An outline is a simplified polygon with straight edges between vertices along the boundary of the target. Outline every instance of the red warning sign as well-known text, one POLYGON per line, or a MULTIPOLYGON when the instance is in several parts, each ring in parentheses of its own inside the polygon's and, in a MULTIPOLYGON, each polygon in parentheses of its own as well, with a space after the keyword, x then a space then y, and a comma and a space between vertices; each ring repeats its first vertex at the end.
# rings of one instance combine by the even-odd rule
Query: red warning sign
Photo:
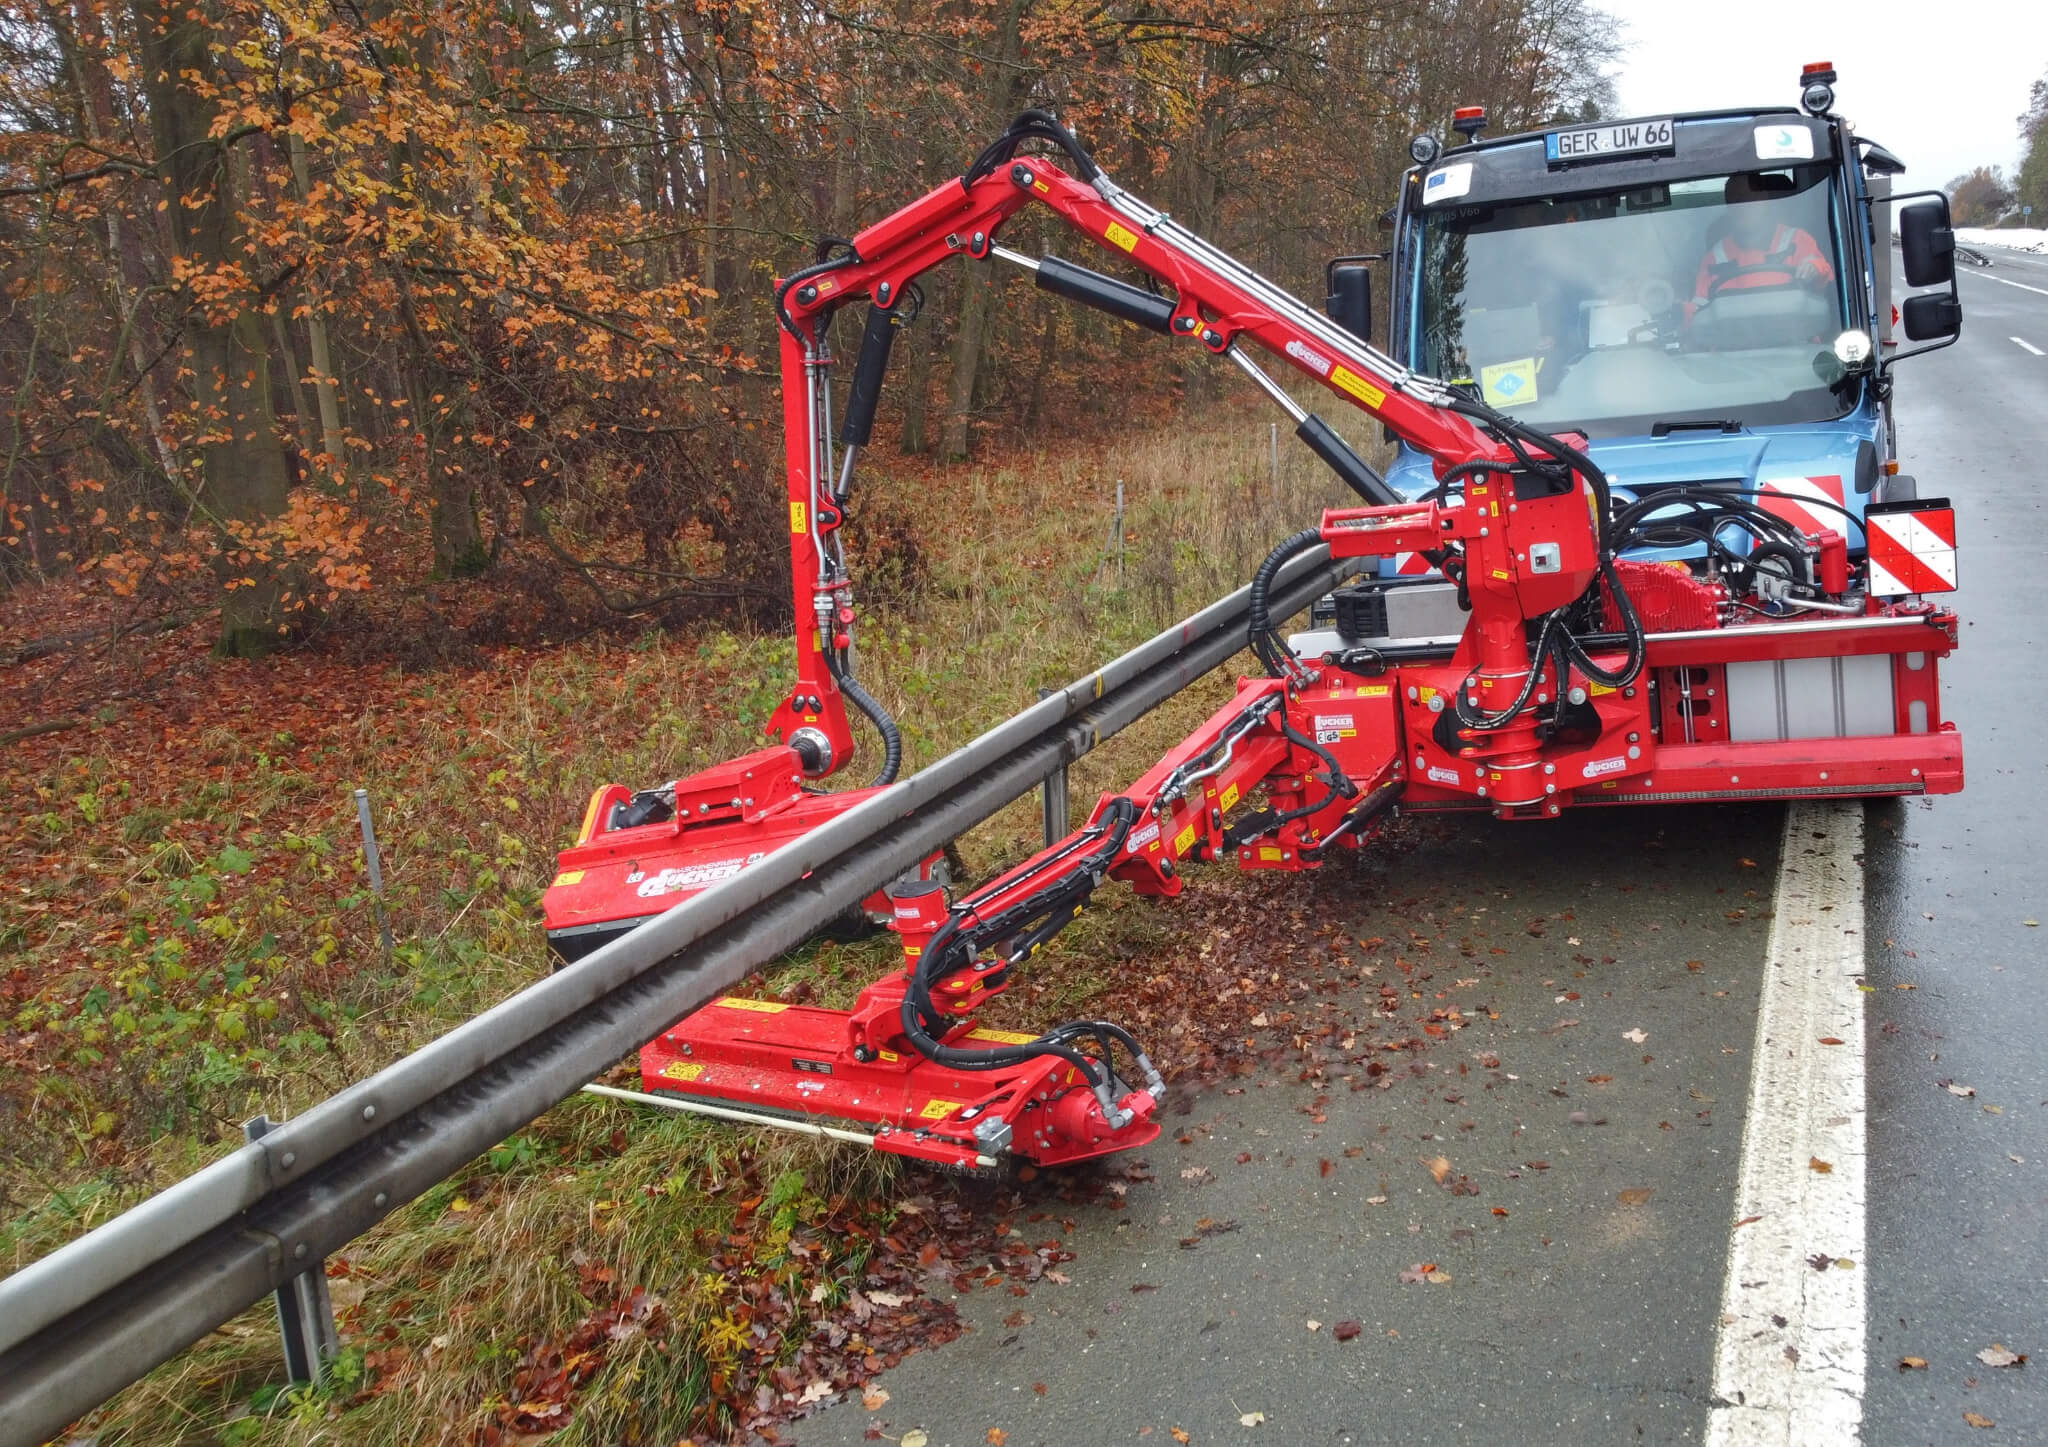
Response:
POLYGON ((1892 512, 1872 509, 1866 517, 1869 563, 1869 590, 1872 596, 1884 597, 1952 591, 1957 588, 1956 535, 1953 509, 1942 504, 1892 512))

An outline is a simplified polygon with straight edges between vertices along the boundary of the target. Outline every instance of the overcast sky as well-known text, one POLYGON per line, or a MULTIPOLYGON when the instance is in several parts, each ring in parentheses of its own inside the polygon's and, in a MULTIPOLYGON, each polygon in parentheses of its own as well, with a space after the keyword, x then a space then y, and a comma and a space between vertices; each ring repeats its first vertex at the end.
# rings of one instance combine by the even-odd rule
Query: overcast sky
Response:
POLYGON ((1797 104, 1799 71, 1805 62, 1833 61, 1839 73, 1837 112, 1906 161, 1913 188, 1937 187, 1980 164, 2000 164, 2010 176, 2020 156, 2015 118, 2025 109, 2031 83, 2048 71, 2048 3, 2038 0, 1956 0, 1936 4, 1903 0, 1693 0, 1595 0, 1624 22, 1627 52, 1615 78, 1623 115, 1637 116, 1748 105, 1797 104))

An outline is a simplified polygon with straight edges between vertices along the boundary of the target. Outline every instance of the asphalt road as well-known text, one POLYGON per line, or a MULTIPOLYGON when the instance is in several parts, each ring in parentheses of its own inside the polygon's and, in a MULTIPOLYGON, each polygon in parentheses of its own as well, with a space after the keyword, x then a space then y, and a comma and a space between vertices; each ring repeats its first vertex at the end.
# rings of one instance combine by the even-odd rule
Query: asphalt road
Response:
POLYGON ((2048 309, 2048 259, 1995 253, 1991 270, 1961 269, 1966 334, 1956 346, 1904 364, 1896 400, 1901 460, 1925 496, 1948 495, 1957 507, 1964 644, 1946 671, 1946 708, 1966 734, 1967 787, 1963 795, 1873 811, 1867 868, 1870 1002, 1870 1440, 1886 1443, 1954 1442, 1965 1407, 1999 1423, 1971 1437, 2011 1442, 2048 1442, 2048 1399, 2024 1371, 1983 1369, 1973 1353, 1997 1341, 2018 1352, 2048 1341, 2048 1080, 2041 1045, 2048 1022, 2048 892, 2035 825, 2048 773, 2031 707, 2048 698, 2036 661, 2048 636, 2048 572, 2040 564, 2048 523, 2041 459, 2048 456, 2048 356, 2048 309), (1896 1371, 1903 1355, 1928 1357, 1927 1371, 1896 1371), (1972 1097, 1952 1096, 1939 1080, 1976 1088, 1972 1097))
MULTIPOLYGON (((1340 1022, 1370 1013, 1385 981, 1456 1007, 1467 1025, 1403 1071, 1375 1080, 1272 1072, 1194 1097, 1125 1181, 1124 1209, 1047 1207, 1077 1259, 1023 1300, 997 1288, 958 1298, 969 1333, 880 1377, 890 1400, 875 1414, 848 1400, 783 1434, 808 1447, 927 1435, 932 1447, 1089 1443, 1627 1443, 1701 1441, 1709 1416, 1783 810, 1732 808, 1568 816, 1552 826, 1433 826, 1412 853, 1326 871, 1297 896, 1353 940, 1407 941, 1357 955, 1378 965, 1360 990, 1302 1003, 1340 1022)), ((2028 650, 2048 635, 2042 457, 2047 455, 2048 266, 2001 257, 1990 275, 1965 270, 1966 336, 1901 371, 1898 412, 1905 469, 1959 506, 1965 643, 1946 673, 1946 706, 1968 739, 1969 789, 1959 797, 1870 807, 1866 825, 1868 1210, 1861 1284, 1868 1306, 1862 1440, 1875 1443, 2048 1442, 2048 1408, 2031 1367, 1991 1369, 1974 1355, 1994 1343, 2048 1353, 2048 1092, 2035 1043, 2048 1016, 2036 920, 2048 915, 2032 827, 2046 769, 2029 701, 2048 696, 2028 650)))

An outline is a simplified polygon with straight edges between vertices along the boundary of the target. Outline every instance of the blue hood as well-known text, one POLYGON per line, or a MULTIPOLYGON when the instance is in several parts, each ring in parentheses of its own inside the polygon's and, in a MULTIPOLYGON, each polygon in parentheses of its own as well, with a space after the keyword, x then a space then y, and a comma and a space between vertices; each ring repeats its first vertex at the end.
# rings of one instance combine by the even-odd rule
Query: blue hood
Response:
MULTIPOLYGON (((1860 457, 1876 458, 1877 424, 1874 411, 1861 409, 1847 417, 1830 421, 1748 429, 1736 434, 1683 431, 1661 438, 1639 436, 1602 439, 1586 449, 1607 474, 1618 500, 1634 499, 1668 485, 1738 481, 1745 492, 1781 491, 1795 505, 1802 494, 1817 500, 1812 512, 1821 525, 1848 532, 1851 549, 1863 547, 1861 527, 1822 503, 1836 498, 1859 520, 1868 497, 1855 488, 1860 457)), ((1430 458, 1403 445, 1387 477, 1392 486, 1406 497, 1417 497, 1436 483, 1430 458)), ((1653 550, 1643 556, 1683 556, 1677 551, 1653 550)))

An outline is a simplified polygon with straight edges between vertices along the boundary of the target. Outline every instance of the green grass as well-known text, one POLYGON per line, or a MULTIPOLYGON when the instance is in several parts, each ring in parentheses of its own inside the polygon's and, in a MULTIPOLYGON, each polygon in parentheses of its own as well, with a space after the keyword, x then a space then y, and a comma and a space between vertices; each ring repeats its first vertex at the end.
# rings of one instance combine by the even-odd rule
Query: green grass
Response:
MULTIPOLYGON (((296 684, 195 732, 147 772, 135 767, 141 730, 98 729, 34 772, 0 776, 0 788, 29 802, 0 844, 20 883, 0 904, 0 973, 29 983, 0 998, 1 1039, 22 1070, 0 1107, 0 1264, 18 1267, 235 1146, 247 1115, 287 1118, 540 977, 547 967, 537 905, 596 783, 664 781, 750 749, 793 676, 785 639, 710 630, 495 655, 484 670, 369 671, 346 681, 360 708, 304 712, 296 684), (348 790, 360 784, 375 801, 396 950, 382 959, 348 790)), ((727 1282, 705 1269, 707 1242, 732 1223, 741 1180, 794 1193, 790 1230, 858 1201, 886 1201, 887 1161, 576 1097, 354 1243, 336 1285, 348 1355, 335 1387, 287 1392, 269 1308, 254 1309, 118 1398, 95 1424, 101 1443, 469 1442, 496 1420, 531 1346, 570 1333, 597 1308, 580 1270, 589 1263, 660 1296, 672 1329, 623 1341, 579 1394, 565 1442, 669 1441, 697 1430, 736 1345, 727 1282)), ((926 564, 917 592, 863 618, 862 677, 899 717, 914 769, 1242 583, 1274 542, 1338 500, 1299 455, 1271 480, 1265 422, 1228 417, 1115 444, 1084 462, 1065 451, 954 469, 882 464, 862 477, 849 530, 857 575, 862 498, 910 522, 926 564), (1116 481, 1128 497, 1121 565, 1110 542, 1116 481)), ((1171 929, 1171 913, 1116 888, 1033 962, 990 1019, 1024 1026, 1075 1013, 1171 929)), ((1142 720, 1072 769, 1074 816, 1139 773, 1229 694, 1227 669, 1142 720)), ((809 981, 822 1003, 842 1004, 899 960, 887 938, 811 944, 772 974, 772 989, 809 981)), ((972 878, 984 878, 1038 847, 1038 804, 1027 796, 960 841, 972 878)), ((802 1263, 803 1289, 842 1292, 860 1262, 828 1249, 802 1263)), ((769 1251, 748 1269, 791 1271, 769 1251)))

